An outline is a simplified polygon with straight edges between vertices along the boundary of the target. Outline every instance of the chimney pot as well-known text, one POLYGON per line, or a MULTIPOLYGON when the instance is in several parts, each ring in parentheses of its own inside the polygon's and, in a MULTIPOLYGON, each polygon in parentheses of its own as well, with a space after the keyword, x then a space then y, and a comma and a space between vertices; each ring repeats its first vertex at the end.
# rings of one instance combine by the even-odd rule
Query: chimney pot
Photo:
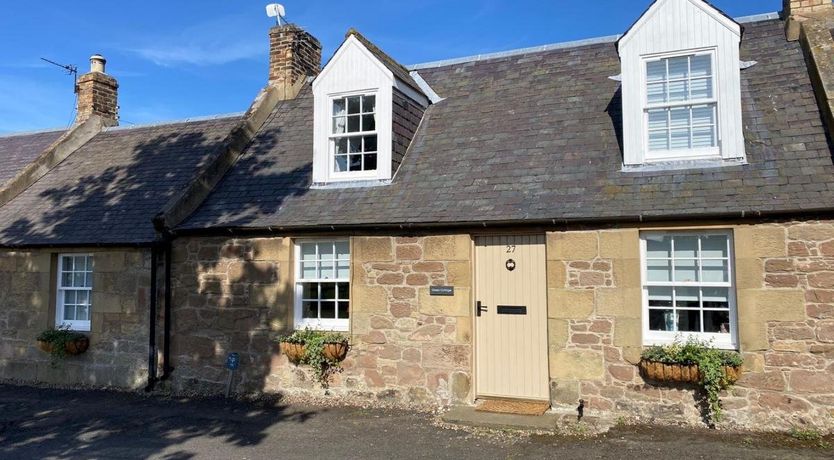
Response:
POLYGON ((96 54, 90 57, 91 70, 89 71, 94 72, 105 73, 106 60, 101 54, 96 54))

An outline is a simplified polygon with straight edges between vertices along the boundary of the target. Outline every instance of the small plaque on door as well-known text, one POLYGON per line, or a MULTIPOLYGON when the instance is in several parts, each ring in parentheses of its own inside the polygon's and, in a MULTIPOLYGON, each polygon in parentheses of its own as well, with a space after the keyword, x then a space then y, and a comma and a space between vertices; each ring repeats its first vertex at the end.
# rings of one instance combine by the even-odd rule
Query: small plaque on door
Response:
POLYGON ((454 296, 454 286, 430 286, 430 296, 454 296))
POLYGON ((497 313, 500 315, 527 315, 527 306, 503 306, 499 305, 497 308, 497 313))

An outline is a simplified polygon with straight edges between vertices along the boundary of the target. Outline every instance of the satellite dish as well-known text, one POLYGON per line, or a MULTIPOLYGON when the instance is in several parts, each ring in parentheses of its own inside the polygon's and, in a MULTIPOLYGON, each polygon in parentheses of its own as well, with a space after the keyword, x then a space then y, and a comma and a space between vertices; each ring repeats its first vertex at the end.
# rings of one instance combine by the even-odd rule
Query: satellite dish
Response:
POLYGON ((280 25, 284 17, 286 16, 285 7, 281 4, 273 3, 275 4, 270 4, 266 6, 266 12, 268 17, 272 17, 276 18, 276 22, 280 25))

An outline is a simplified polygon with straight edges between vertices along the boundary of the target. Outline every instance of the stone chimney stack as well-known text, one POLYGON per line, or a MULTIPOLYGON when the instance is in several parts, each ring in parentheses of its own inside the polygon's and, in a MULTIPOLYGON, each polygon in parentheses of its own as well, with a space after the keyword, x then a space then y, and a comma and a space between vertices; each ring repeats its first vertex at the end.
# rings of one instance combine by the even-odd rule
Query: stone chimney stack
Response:
POLYGON ((831 0, 783 0, 783 5, 782 16, 786 21, 786 31, 788 40, 794 41, 799 38, 802 22, 820 15, 829 15, 834 7, 831 0))
POLYGON ((113 77, 106 74, 106 59, 97 53, 90 58, 91 69, 89 73, 80 76, 76 84, 77 106, 76 124, 82 123, 94 115, 100 116, 107 125, 113 126, 118 125, 118 83, 113 77))
POLYGON ((269 32, 270 44, 269 75, 269 85, 278 89, 282 100, 292 99, 296 97, 307 77, 313 77, 318 75, 321 69, 321 61, 322 47, 319 41, 313 36, 297 26, 292 24, 274 26, 269 32))

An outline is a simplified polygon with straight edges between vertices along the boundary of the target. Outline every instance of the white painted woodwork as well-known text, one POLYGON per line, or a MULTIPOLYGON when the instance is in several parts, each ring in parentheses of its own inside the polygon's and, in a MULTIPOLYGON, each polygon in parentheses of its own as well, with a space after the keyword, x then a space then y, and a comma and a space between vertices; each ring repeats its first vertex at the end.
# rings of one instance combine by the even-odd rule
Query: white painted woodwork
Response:
POLYGON ((392 118, 392 99, 396 78, 361 42, 351 35, 346 40, 313 83, 314 103, 314 140, 313 183, 320 184, 343 181, 372 180, 391 180, 392 118), (376 126, 378 134, 378 170, 359 173, 334 173, 333 157, 330 153, 331 145, 329 137, 331 133, 332 99, 336 97, 357 94, 375 94, 377 106, 376 126))
POLYGON ((517 236, 493 236, 476 238, 475 297, 487 310, 475 319, 476 392, 478 397, 495 397, 549 401, 549 369, 548 365, 546 259, 545 237, 541 235, 521 235, 517 236), (499 315, 496 308, 500 305, 507 306, 527 306, 527 315, 499 315), (511 271, 506 268, 508 259, 515 260, 516 269, 511 271))
POLYGON ((647 133, 644 109, 646 102, 646 68, 645 59, 670 54, 710 50, 715 53, 714 68, 714 89, 717 100, 718 142, 721 159, 745 159, 741 103, 739 52, 741 29, 739 25, 702 0, 658 0, 619 42, 619 52, 622 66, 624 159, 625 165, 643 165, 647 147, 647 133))

